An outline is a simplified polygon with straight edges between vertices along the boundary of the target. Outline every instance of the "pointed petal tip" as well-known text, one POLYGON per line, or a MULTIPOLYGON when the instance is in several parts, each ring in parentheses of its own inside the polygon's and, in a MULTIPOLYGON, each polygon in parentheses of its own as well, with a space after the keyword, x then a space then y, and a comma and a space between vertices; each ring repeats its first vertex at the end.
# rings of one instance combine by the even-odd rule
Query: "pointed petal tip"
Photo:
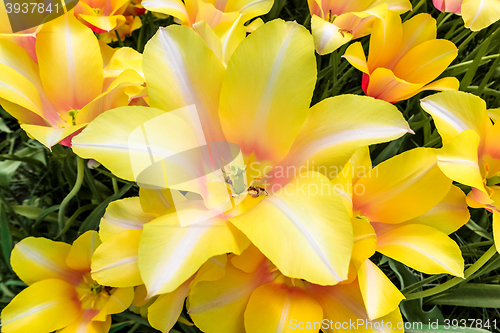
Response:
POLYGON ((410 128, 408 128, 408 133, 415 135, 415 132, 410 128))

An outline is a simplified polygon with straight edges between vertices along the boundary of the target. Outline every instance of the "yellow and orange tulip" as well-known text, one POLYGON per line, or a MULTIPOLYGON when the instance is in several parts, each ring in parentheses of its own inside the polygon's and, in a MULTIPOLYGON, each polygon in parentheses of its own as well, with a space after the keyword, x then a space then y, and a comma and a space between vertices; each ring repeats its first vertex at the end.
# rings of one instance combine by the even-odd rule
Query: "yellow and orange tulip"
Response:
POLYGON ((443 12, 451 12, 457 14, 462 15, 465 25, 465 26, 473 31, 479 31, 491 25, 500 19, 500 3, 495 0, 433 0, 434 6, 439 10, 443 12))
POLYGON ((376 21, 373 28, 370 43, 368 59, 366 59, 361 43, 357 42, 349 46, 344 56, 354 67, 363 72, 363 90, 367 95, 393 103, 409 98, 424 90, 458 90, 459 82, 456 78, 447 77, 433 82, 449 65, 457 56, 458 50, 452 42, 442 39, 436 39, 436 21, 429 14, 419 14, 401 24, 401 19, 397 14, 389 12, 385 19, 376 21))

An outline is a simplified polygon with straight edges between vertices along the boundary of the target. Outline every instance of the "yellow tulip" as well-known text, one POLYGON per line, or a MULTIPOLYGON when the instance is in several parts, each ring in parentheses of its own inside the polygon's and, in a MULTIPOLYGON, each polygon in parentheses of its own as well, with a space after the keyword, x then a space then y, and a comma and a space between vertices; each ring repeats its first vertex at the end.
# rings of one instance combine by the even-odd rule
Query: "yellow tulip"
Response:
MULTIPOLYGON (((438 167, 437 149, 417 148, 400 154, 372 168, 368 148, 357 152, 338 177, 333 180, 334 186, 344 195, 346 207, 350 210, 354 227, 362 227, 368 222, 374 229, 377 239, 376 251, 403 263, 412 268, 430 274, 446 273, 462 277, 464 264, 459 247, 448 235, 467 223, 469 216, 464 193, 456 187, 452 186, 452 182, 438 167), (430 193, 429 188, 433 189, 430 193)), ((353 268, 358 268, 361 262, 355 260, 353 268)))
POLYGON ((21 332, 48 333, 57 330, 62 333, 81 332, 89 332, 104 333, 108 332, 111 324, 111 314, 122 312, 130 305, 134 296, 134 288, 116 288, 100 285, 93 280, 90 275, 90 268, 91 256, 100 243, 99 237, 95 231, 88 231, 82 235, 71 245, 42 238, 31 237, 24 239, 16 245, 12 252, 11 263, 14 270, 21 279, 29 286, 15 297, 1 312, 2 332, 8 333, 21 332))
POLYGON ((497 249, 500 248, 500 126, 497 117, 493 126, 488 113, 491 111, 492 116, 496 116, 499 110, 487 110, 485 101, 475 95, 463 92, 444 92, 427 97, 421 101, 422 108, 432 116, 443 141, 443 146, 438 155, 439 167, 450 178, 465 185, 471 186, 472 189, 467 196, 467 201, 470 206, 476 208, 484 208, 493 213, 493 233, 497 249))
MULTIPOLYGON (((232 56, 226 69, 200 36, 188 27, 174 26, 159 30, 146 46, 144 54, 144 72, 148 86, 150 108, 124 107, 104 113, 73 139, 73 149, 79 156, 92 156, 119 177, 135 180, 136 168, 150 167, 149 147, 142 144, 143 134, 134 130, 148 127, 147 134, 153 153, 164 151, 185 151, 195 147, 199 137, 193 136, 192 123, 177 115, 179 110, 196 108, 206 143, 229 143, 241 147, 243 165, 232 165, 241 172, 247 166, 246 176, 242 173, 231 174, 234 186, 239 186, 240 204, 221 211, 203 220, 179 219, 182 213, 193 217, 213 211, 206 208, 222 199, 226 200, 228 194, 225 182, 202 181, 188 188, 189 195, 180 195, 183 201, 144 225, 138 251, 139 270, 149 296, 171 293, 187 280, 211 257, 227 253, 240 254, 249 244, 248 238, 288 276, 322 284, 335 284, 347 278, 353 242, 351 223, 341 198, 333 190, 328 177, 310 169, 317 166, 341 167, 358 147, 399 137, 410 130, 399 111, 391 104, 368 97, 348 95, 327 99, 309 109, 316 78, 316 68, 313 39, 306 29, 295 23, 275 20, 259 28, 242 41, 232 56), (287 186, 294 194, 274 193, 268 183, 269 197, 246 195, 249 185, 267 186, 255 179, 260 171, 262 177, 269 173, 274 184, 287 186), (270 169, 280 166, 305 169, 303 175, 279 175, 270 169), (324 186, 325 193, 302 193, 301 188, 324 186), (129 141, 131 133, 139 133, 137 141, 129 141), (307 166, 307 161, 316 161, 314 165, 307 166), (361 113, 352 114, 354 108, 361 113)), ((165 200, 163 195, 147 200, 160 207, 165 200)), ((174 195, 179 192, 171 188, 170 195, 174 195)))
MULTIPOLYGON (((325 332, 337 332, 343 329, 358 332, 376 332, 369 326, 381 328, 381 322, 392 323, 392 329, 382 328, 389 332, 403 332, 401 315, 398 308, 399 303, 404 297, 379 268, 366 258, 374 252, 362 254, 364 263, 359 270, 358 277, 352 281, 334 286, 323 286, 289 278, 284 275, 252 245, 239 256, 229 255, 226 262, 222 262, 225 273, 221 278, 205 281, 193 281, 188 298, 188 313, 198 328, 207 333, 230 333, 239 332, 256 333, 279 332, 318 332, 320 328, 325 332), (378 307, 379 311, 374 315, 369 313, 369 309, 378 307)), ((359 238, 358 242, 365 242, 368 236, 363 234, 364 239, 359 238)), ((376 242, 372 241, 372 250, 376 242)))
POLYGON ((370 43, 368 59, 366 59, 361 43, 357 42, 349 46, 344 56, 354 67, 363 72, 363 90, 367 95, 393 103, 399 101, 407 99, 424 90, 458 90, 459 82, 456 78, 447 77, 433 82, 448 66, 458 54, 458 50, 452 42, 442 39, 436 39, 436 21, 429 14, 420 14, 403 23, 397 14, 389 12, 385 19, 376 21, 373 27, 370 43))
POLYGON ((433 0, 434 6, 439 10, 443 12, 451 12, 457 14, 462 15, 465 25, 465 26, 473 31, 479 31, 491 25, 500 19, 500 3, 495 0, 433 0))
POLYGON ((132 56, 133 51, 126 53, 131 56, 121 61, 116 59, 114 76, 112 83, 105 75, 103 56, 97 40, 92 32, 71 15, 64 15, 43 25, 36 37, 36 62, 24 48, 0 37, 0 103, 6 111, 19 120, 23 129, 31 136, 49 148, 60 142, 69 146, 71 137, 97 116, 106 110, 128 104, 135 95, 143 90, 144 79, 137 72, 123 66, 132 56), (116 65, 118 61, 123 65, 116 65))
POLYGON ((321 55, 327 54, 334 51, 351 40, 359 38, 370 34, 374 23, 378 17, 383 19, 389 11, 393 11, 398 14, 401 14, 412 9, 410 1, 404 0, 308 0, 309 8, 312 16, 311 21, 311 27, 317 52, 321 55))

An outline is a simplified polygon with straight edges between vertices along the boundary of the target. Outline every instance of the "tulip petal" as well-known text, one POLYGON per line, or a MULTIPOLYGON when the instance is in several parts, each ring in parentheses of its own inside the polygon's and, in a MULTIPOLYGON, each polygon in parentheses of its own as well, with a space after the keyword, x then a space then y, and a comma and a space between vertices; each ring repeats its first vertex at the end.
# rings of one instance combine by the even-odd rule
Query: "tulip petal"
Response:
POLYGON ((376 68, 369 77, 369 81, 366 93, 370 96, 392 103, 414 96, 420 91, 424 84, 414 84, 396 77, 392 71, 386 68, 376 68))
POLYGON ((61 242, 57 242, 44 238, 28 237, 17 243, 12 252, 11 257, 11 263, 14 270, 21 280, 29 285, 45 279, 60 279, 68 282, 74 285, 78 285, 82 277, 82 273, 73 270, 68 267, 66 263, 66 259, 71 249, 71 245, 61 242))
POLYGON ((450 12, 458 14, 462 13, 461 12, 461 7, 463 0, 433 0, 433 3, 435 7, 439 10, 443 12, 450 12))
POLYGON ((400 223, 423 214, 439 203, 449 191, 452 182, 441 171, 437 164, 437 149, 417 148, 396 156, 378 165, 356 183, 362 191, 357 191, 353 193, 354 210, 358 211, 371 222, 400 223))
POLYGON ((350 265, 349 278, 345 281, 341 282, 342 284, 351 283, 355 280, 358 275, 359 268, 363 265, 363 263, 375 253, 377 246, 377 237, 374 229, 368 221, 357 218, 351 218, 352 222, 354 235, 354 243, 350 265))
POLYGON ((453 140, 455 136, 467 129, 471 129, 478 133, 481 139, 484 139, 488 130, 491 126, 491 122, 486 111, 486 103, 479 97, 469 93, 454 91, 447 91, 435 94, 422 99, 421 104, 422 108, 433 117, 436 127, 443 140, 443 144, 445 145, 453 140))
POLYGON ((340 331, 347 332, 358 332, 375 333, 379 332, 394 333, 392 332, 404 333, 402 326, 403 322, 399 308, 386 316, 370 321, 357 280, 350 284, 341 284, 334 286, 326 286, 308 285, 308 290, 316 299, 323 309, 323 317, 328 323, 327 327, 321 328, 324 333, 335 333, 340 331), (390 322, 392 327, 388 329, 388 322, 390 322), (339 324, 342 329, 339 331, 339 324))
POLYGON ((484 154, 488 155, 494 159, 500 159, 500 122, 497 121, 492 127, 487 134, 483 151, 484 154))
POLYGON ((269 12, 274 4, 274 0, 228 0, 225 7, 224 12, 238 12, 243 15, 242 20, 243 23, 255 17, 263 15, 269 12))
POLYGON ((85 127, 88 123, 84 123, 75 126, 71 126, 63 128, 42 126, 37 125, 23 124, 21 126, 27 133, 44 145, 49 148, 58 143, 72 134, 80 130, 85 127))
POLYGON ((221 279, 216 281, 202 282, 196 284, 192 289, 189 295, 188 302, 188 313, 196 325, 203 331, 209 333, 236 333, 245 332, 244 323, 244 312, 251 295, 257 287, 272 281, 272 274, 268 272, 268 264, 262 265, 252 273, 246 273, 234 267, 228 262, 225 276, 221 279))
POLYGON ((356 150, 360 147, 392 140, 397 138, 410 131, 409 127, 400 112, 391 104, 365 96, 343 95, 325 99, 311 108, 308 117, 292 147, 290 152, 282 162, 274 169, 270 175, 275 177, 273 181, 283 183, 293 175, 279 175, 280 170, 288 170, 288 167, 293 166, 300 171, 300 166, 307 165, 311 169, 322 173, 333 179, 356 150), (358 110, 355 116, 352 112, 353 108, 358 110))
MULTIPOLYGON (((196 283, 203 281, 215 281, 221 279, 225 274, 225 270, 227 262, 227 254, 212 257, 205 262, 200 268, 193 279, 189 280, 191 289, 196 283)), ((244 254, 247 250, 243 251, 244 254)))
MULTIPOLYGON (((168 210, 172 209, 173 205, 174 205, 172 197, 170 193, 173 190, 163 189, 165 190, 155 189, 149 189, 139 188, 139 195, 140 205, 144 213, 152 214, 156 216, 164 215, 168 210)), ((137 211, 139 214, 140 212, 138 209, 137 211)))
POLYGON ((125 23, 126 19, 123 15, 102 16, 92 15, 83 15, 81 14, 77 16, 81 20, 94 31, 99 33, 108 32, 116 29, 120 26, 125 23))
POLYGON ((56 109, 61 111, 78 110, 82 108, 102 92, 103 82, 103 62, 98 42, 93 33, 72 15, 64 15, 45 23, 37 36, 36 47, 41 79, 45 92, 56 109))
POLYGON ((142 229, 130 230, 121 232, 110 237, 98 247, 92 258, 92 278, 102 285, 117 287, 129 287, 141 285, 142 281, 138 265, 138 256, 139 244, 141 237, 142 229))
POLYGON ((155 300, 148 309, 148 321, 150 322, 151 326, 165 333, 169 332, 178 320, 183 308, 185 299, 189 292, 189 281, 187 281, 173 291, 173 292, 161 295, 155 300))
POLYGON ((296 23, 274 20, 261 27, 245 39, 234 53, 228 66, 221 93, 220 117, 223 129, 228 141, 237 144, 245 155, 255 154, 257 160, 277 163, 286 155, 306 118, 316 79, 316 70, 313 41, 306 29, 296 23), (267 50, 262 52, 257 50, 267 50))
POLYGON ((233 266, 247 273, 251 273, 255 271, 259 267, 261 266, 263 262, 267 260, 267 259, 259 250, 255 245, 251 244, 241 255, 231 257, 231 262, 233 266))
POLYGON ((403 56, 394 69, 394 74, 398 77, 412 83, 421 84, 425 84, 433 80, 439 76, 458 55, 458 48, 450 41, 442 39, 433 39, 416 46, 403 56))
POLYGON ((358 278, 360 289, 366 308, 369 319, 372 320, 385 316, 398 309, 399 303, 405 298, 401 292, 397 288, 377 266, 372 261, 368 259, 360 267, 358 278))
POLYGON ((352 228, 349 216, 340 197, 326 177, 318 173, 310 172, 302 174, 293 180, 281 191, 265 199, 245 213, 230 219, 233 224, 245 233, 264 255, 268 258, 288 277, 303 279, 319 284, 335 284, 347 278, 349 264, 353 243, 352 228))
POLYGON ((466 185, 474 187, 486 193, 487 192, 484 186, 483 179, 478 162, 479 137, 475 131, 469 129, 464 131, 455 137, 453 141, 449 143, 439 150, 438 157, 438 164, 443 173, 451 179, 466 185))
POLYGON ((491 119, 496 122, 500 116, 500 108, 495 108, 497 109, 488 109, 487 112, 491 119))
POLYGON ((153 38, 147 43, 144 53, 144 73, 147 78, 150 106, 169 111, 194 104, 197 110, 207 142, 225 142, 218 117, 219 98, 224 72, 224 67, 211 49, 206 46, 201 37, 191 29, 181 26, 170 26, 166 28, 161 28, 153 38))
POLYGON ((323 19, 313 14, 311 21, 311 27, 316 51, 321 55, 329 54, 348 42, 353 39, 353 34, 349 32, 345 31, 338 26, 323 19))
POLYGON ((463 0, 461 10, 462 16, 464 20, 465 27, 469 28, 473 31, 479 31, 485 28, 494 23, 500 19, 500 2, 493 0, 463 0))
POLYGON ((72 269, 84 272, 90 272, 91 263, 91 259, 96 249, 101 243, 101 241, 97 232, 92 230, 86 232, 77 238, 73 243, 70 251, 66 259, 67 266, 72 269))
POLYGON ((102 307, 97 315, 91 319, 99 321, 106 321, 109 315, 123 312, 132 304, 134 297, 134 290, 133 286, 128 288, 113 288, 109 293, 109 297, 106 298, 102 307))
MULTIPOLYGON (((419 93, 422 91, 434 90, 435 91, 442 91, 453 90, 457 91, 459 89, 460 81, 457 79, 453 77, 446 77, 432 82, 426 85, 418 90, 417 93, 419 93)), ((407 99, 416 94, 413 93, 405 97, 404 95, 401 100, 407 99)))
POLYGON ((368 65, 366 61, 366 57, 361 43, 357 42, 350 45, 343 56, 350 64, 356 68, 364 73, 368 74, 369 72, 368 65))
POLYGON ((408 224, 420 224, 432 227, 446 234, 450 234, 457 230, 469 221, 470 216, 466 201, 466 197, 461 189, 455 186, 451 186, 449 191, 442 201, 427 212, 415 218, 401 224, 391 225, 391 227, 396 227, 408 224))
POLYGON ((222 46, 221 41, 212 28, 205 22, 201 21, 193 24, 193 28, 196 33, 200 35, 205 43, 214 53, 221 62, 223 61, 222 50, 222 46))
POLYGON ((214 218, 200 223, 184 227, 180 226, 177 213, 171 213, 162 216, 145 225, 139 248, 139 266, 144 283, 147 287, 149 296, 170 292, 174 290, 196 272, 204 262, 213 256, 231 252, 239 254, 248 246, 248 241, 244 235, 226 221, 214 218))
POLYGON ((81 311, 81 307, 75 287, 64 281, 56 279, 48 279, 36 283, 30 286, 17 295, 3 310, 1 314, 2 332, 9 333, 21 332, 40 333, 45 333, 60 329, 68 325, 78 317, 81 311))
POLYGON ((385 18, 376 20, 374 23, 370 40, 368 60, 368 67, 372 73, 377 68, 384 67, 396 54, 399 48, 402 38, 403 30, 400 16, 396 13, 392 11, 388 11, 385 18))
POLYGON ((214 27, 214 31, 217 35, 222 43, 222 48, 223 60, 226 65, 228 63, 232 55, 242 41, 245 39, 246 35, 245 27, 243 24, 242 15, 236 21, 232 22, 224 22, 214 27))
MULTIPOLYGON (((252 294, 250 298, 244 315, 245 329, 246 333, 272 333, 276 332, 289 333, 297 331, 292 325, 294 321, 308 323, 320 322, 323 316, 323 312, 321 307, 316 300, 309 295, 305 290, 297 287, 289 287, 284 284, 274 283, 270 283, 258 287, 252 294)), ((307 329, 299 329, 300 332, 318 332, 318 326, 307 329)))
POLYGON ((79 318, 72 323, 56 333, 79 333, 83 332, 88 333, 108 333, 110 329, 111 323, 111 318, 109 315, 105 321, 92 321, 92 316, 94 315, 90 314, 94 311, 85 311, 79 318))
POLYGON ((181 0, 144 0, 141 4, 144 8, 148 10, 153 12, 160 13, 173 16, 178 19, 184 24, 189 25, 195 22, 190 22, 189 15, 184 4, 181 0))
POLYGON ((460 249, 454 241, 445 234, 429 226, 412 224, 400 227, 385 233, 377 235, 377 251, 385 255, 403 263, 412 268, 428 274, 435 274, 446 273, 463 278, 464 263, 460 249))

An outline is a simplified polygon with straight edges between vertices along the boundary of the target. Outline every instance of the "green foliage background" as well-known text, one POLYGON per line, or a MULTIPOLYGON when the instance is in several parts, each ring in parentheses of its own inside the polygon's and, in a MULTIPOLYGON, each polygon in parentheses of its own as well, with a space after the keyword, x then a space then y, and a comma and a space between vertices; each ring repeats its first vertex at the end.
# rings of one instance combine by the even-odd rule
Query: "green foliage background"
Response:
MULTIPOLYGON (((70 243, 86 230, 96 229, 108 203, 116 199, 138 195, 138 185, 118 179, 102 166, 90 170, 86 165, 83 186, 66 208, 64 220, 66 227, 63 233, 58 233, 58 211, 61 203, 76 182, 76 157, 69 148, 58 145, 50 151, 33 139, 28 138, 15 119, 0 108, 0 235, 1 245, 0 274, 0 310, 26 286, 12 271, 9 263, 10 253, 15 243, 28 236, 45 237, 70 243)), ((431 295, 430 291, 410 296, 411 300, 403 301, 400 305, 405 321, 426 323, 438 321, 444 325, 444 319, 472 319, 491 320, 489 331, 500 332, 492 326, 495 319, 500 328, 500 254, 486 253, 493 243, 490 215, 484 210, 471 210, 471 221, 451 236, 461 247, 469 273, 475 271, 462 281, 445 275, 429 276, 412 270, 379 254, 372 258, 407 296, 440 285, 453 287, 435 295, 422 298, 418 295, 431 295)), ((488 108, 500 107, 500 21, 476 34, 463 27, 463 19, 459 16, 440 12, 434 8, 431 0, 412 1, 414 10, 403 15, 403 21, 420 12, 430 13, 438 21, 438 37, 450 40, 459 47, 459 55, 442 76, 456 76, 461 82, 460 89, 477 95, 486 100, 488 108)), ((416 134, 408 134, 392 142, 371 147, 372 160, 377 164, 401 152, 418 147, 441 147, 441 140, 430 117, 420 108, 419 99, 433 92, 426 92, 396 104, 416 134)), ((329 96, 343 94, 362 94, 360 73, 341 57, 347 47, 347 45, 329 55, 317 56, 318 77, 312 105, 329 96)), ((263 19, 267 21, 277 18, 296 21, 310 29, 310 14, 305 0, 275 0, 275 5, 263 19)), ((148 13, 142 16, 143 26, 124 41, 114 42, 112 46, 130 46, 142 52, 145 44, 160 26, 174 24, 172 19, 159 19, 148 13)), ((156 332, 146 320, 131 312, 115 315, 111 332, 156 332)), ((172 332, 200 332, 194 327, 178 322, 172 332)), ((478 329, 448 329, 441 332, 486 332, 478 329)), ((360 39, 367 53, 369 37, 360 39)), ((427 332, 425 324, 423 331, 412 329, 407 332, 427 332)), ((185 311, 182 316, 189 318, 185 311)))

